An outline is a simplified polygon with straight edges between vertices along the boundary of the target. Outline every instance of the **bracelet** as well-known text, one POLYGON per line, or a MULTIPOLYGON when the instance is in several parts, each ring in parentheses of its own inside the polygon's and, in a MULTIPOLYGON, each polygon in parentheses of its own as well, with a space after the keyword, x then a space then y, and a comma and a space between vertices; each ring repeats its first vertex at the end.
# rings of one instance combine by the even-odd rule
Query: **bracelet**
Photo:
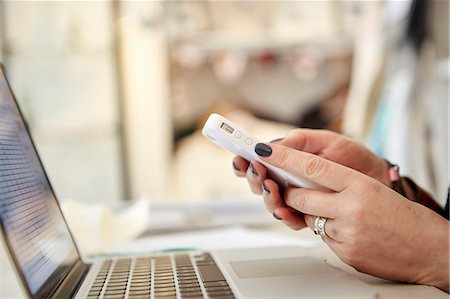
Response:
POLYGON ((387 162, 389 169, 389 176, 391 183, 391 189, 392 189, 403 196, 406 197, 406 193, 403 184, 401 176, 400 177, 399 167, 398 165, 390 163, 389 161, 385 160, 387 162))
POLYGON ((427 207, 432 210, 436 212, 445 218, 449 220, 448 208, 449 204, 447 198, 447 204, 444 210, 430 195, 430 194, 421 188, 413 181, 407 177, 401 177, 399 173, 399 169, 398 165, 391 164, 390 162, 386 160, 389 168, 389 176, 391 183, 391 188, 398 193, 410 200, 417 203, 427 207), (409 187, 409 198, 407 195, 405 189, 405 185, 409 187))

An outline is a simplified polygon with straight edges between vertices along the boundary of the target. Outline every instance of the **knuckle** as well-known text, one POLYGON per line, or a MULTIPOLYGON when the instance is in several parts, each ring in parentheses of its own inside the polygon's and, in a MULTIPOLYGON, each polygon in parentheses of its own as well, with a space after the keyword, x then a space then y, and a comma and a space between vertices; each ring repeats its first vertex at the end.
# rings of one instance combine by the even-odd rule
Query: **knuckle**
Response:
POLYGON ((307 211, 309 206, 309 203, 304 193, 305 192, 300 191, 303 189, 298 189, 295 191, 291 190, 287 192, 288 196, 292 199, 288 201, 291 203, 291 207, 294 208, 299 211, 307 211))
POLYGON ((325 225, 325 231, 328 232, 329 235, 335 237, 335 238, 339 238, 340 234, 336 227, 332 226, 331 229, 329 226, 328 229, 325 225))
POLYGON ((302 130, 303 129, 296 128, 294 129, 293 129, 290 131, 289 132, 287 135, 288 139, 290 137, 295 137, 300 134, 301 134, 302 130))
POLYGON ((357 249, 353 246, 349 247, 347 247, 344 251, 344 252, 341 258, 347 264, 352 266, 356 266, 360 263, 361 259, 361 255, 359 250, 355 250, 357 249))
POLYGON ((262 189, 259 184, 258 184, 251 180, 249 180, 249 185, 252 192, 257 195, 261 195, 262 193, 262 189))
POLYGON ((283 196, 284 202, 285 202, 287 206, 294 208, 296 207, 296 201, 295 197, 294 197, 291 189, 286 189, 284 192, 284 198, 283 196))
POLYGON ((324 173, 326 172, 327 165, 324 161, 324 160, 314 156, 312 156, 303 160, 302 166, 302 170, 305 175, 306 176, 312 178, 318 177, 324 173))
POLYGON ((310 215, 306 215, 304 216, 305 218, 305 222, 309 228, 313 229, 314 227, 314 223, 315 217, 310 215))
POLYGON ((337 139, 346 138, 344 137, 340 134, 336 133, 336 132, 331 130, 325 129, 326 130, 322 130, 321 132, 323 135, 324 136, 328 138, 333 138, 337 139))
POLYGON ((305 227, 305 221, 304 223, 303 219, 298 218, 294 218, 288 223, 287 223, 289 227, 293 230, 299 230, 305 227))
POLYGON ((265 206, 268 212, 273 213, 276 209, 280 207, 279 205, 270 198, 264 198, 264 200, 265 206))
POLYGON ((344 262, 349 265, 354 267, 360 265, 364 260, 362 250, 354 243, 355 239, 354 242, 348 244, 345 249, 344 249, 341 257, 344 262))
POLYGON ((279 161, 281 168, 286 168, 289 164, 290 159, 288 150, 284 148, 284 149, 281 150, 280 155, 280 159, 279 161))
POLYGON ((309 211, 309 206, 310 206, 309 202, 306 198, 305 196, 300 194, 300 196, 299 194, 296 201, 297 201, 298 210, 303 211, 309 211))
POLYGON ((243 173, 245 172, 235 170, 234 173, 237 177, 246 177, 246 173, 243 173))
POLYGON ((251 188, 253 194, 257 195, 261 195, 263 193, 261 191, 256 188, 251 187, 253 188, 251 188))
POLYGON ((351 219, 357 223, 360 223, 365 218, 366 212, 364 204, 358 201, 359 202, 353 202, 350 207, 350 219, 351 219))
POLYGON ((358 232, 356 228, 354 227, 350 227, 352 228, 348 228, 346 234, 346 239, 348 244, 351 244, 351 246, 355 246, 358 242, 358 232))
POLYGON ((289 224, 287 225, 291 228, 290 229, 297 231, 301 230, 303 227, 297 224, 289 224))

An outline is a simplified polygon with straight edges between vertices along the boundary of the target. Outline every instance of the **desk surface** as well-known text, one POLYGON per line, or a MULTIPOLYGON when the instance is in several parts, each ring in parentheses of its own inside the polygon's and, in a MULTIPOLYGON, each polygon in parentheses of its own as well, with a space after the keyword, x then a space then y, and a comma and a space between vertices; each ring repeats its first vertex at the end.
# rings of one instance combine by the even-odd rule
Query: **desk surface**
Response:
MULTIPOLYGON (((436 288, 428 286, 405 284, 388 281, 358 272, 351 267, 345 264, 322 242, 318 247, 308 249, 312 255, 325 260, 333 266, 341 268, 370 285, 378 290, 380 299, 399 298, 449 298, 448 294, 436 288)), ((0 262, 1 266, 0 287, 0 298, 23 298, 19 286, 16 280, 10 264, 3 247, 0 244, 0 262)), ((308 239, 318 239, 310 230, 304 230, 297 232, 291 231, 280 225, 275 225, 260 230, 265 232, 269 232, 279 234, 283 236, 293 236, 308 239)), ((230 242, 235 242, 235 240, 230 240, 230 242)))

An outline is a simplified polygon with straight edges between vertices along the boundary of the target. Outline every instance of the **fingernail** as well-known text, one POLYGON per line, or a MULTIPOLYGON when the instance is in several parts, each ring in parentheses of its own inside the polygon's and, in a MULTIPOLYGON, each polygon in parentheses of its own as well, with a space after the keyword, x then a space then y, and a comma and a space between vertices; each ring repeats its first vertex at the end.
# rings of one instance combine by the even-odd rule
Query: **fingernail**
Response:
POLYGON ((255 152, 260 156, 267 157, 271 155, 272 154, 272 150, 271 147, 266 144, 262 143, 258 143, 255 147, 255 152))
POLYGON ((270 194, 270 191, 267 187, 263 181, 262 186, 263 190, 268 194, 270 194))
POLYGON ((237 172, 241 172, 241 171, 237 166, 233 160, 233 166, 234 170, 239 171, 237 172))
POLYGON ((285 138, 276 138, 278 139, 274 139, 268 143, 275 143, 283 140, 285 138))
POLYGON ((258 176, 258 174, 254 168, 253 164, 251 162, 249 166, 251 171, 251 172, 253 176, 258 176))
POLYGON ((281 216, 280 218, 276 213, 273 213, 273 217, 278 220, 282 220, 281 216))

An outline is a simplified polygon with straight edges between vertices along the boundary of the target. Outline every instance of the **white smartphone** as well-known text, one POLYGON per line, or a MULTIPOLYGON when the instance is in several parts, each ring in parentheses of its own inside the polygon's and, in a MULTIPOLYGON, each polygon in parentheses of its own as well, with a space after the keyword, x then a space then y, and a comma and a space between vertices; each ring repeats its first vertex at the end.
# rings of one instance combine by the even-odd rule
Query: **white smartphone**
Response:
POLYGON ((234 154, 242 157, 249 161, 257 161, 264 165, 268 169, 269 177, 275 180, 281 187, 293 186, 306 188, 325 191, 329 191, 328 189, 307 179, 294 175, 282 169, 273 166, 261 160, 254 150, 256 144, 260 143, 260 141, 249 133, 219 114, 213 113, 209 117, 203 128, 202 133, 204 136, 216 144, 234 154))

